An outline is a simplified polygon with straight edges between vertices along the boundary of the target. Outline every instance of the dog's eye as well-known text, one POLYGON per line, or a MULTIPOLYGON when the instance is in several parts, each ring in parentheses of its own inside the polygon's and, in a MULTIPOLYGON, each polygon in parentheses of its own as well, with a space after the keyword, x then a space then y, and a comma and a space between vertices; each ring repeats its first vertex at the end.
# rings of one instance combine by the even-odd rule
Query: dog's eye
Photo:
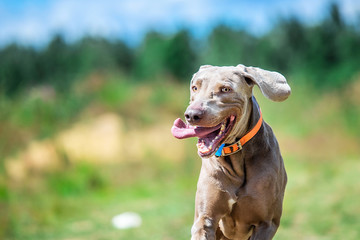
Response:
POLYGON ((195 92, 199 89, 195 86, 192 86, 192 90, 195 92))
POLYGON ((227 87, 222 87, 221 90, 221 92, 226 93, 230 92, 231 90, 231 88, 227 87))

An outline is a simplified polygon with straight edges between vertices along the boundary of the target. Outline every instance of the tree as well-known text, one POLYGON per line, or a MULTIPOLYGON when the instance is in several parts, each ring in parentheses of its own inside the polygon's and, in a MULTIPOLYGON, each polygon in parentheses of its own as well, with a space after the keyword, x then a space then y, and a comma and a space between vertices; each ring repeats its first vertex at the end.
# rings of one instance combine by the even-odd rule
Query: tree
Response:
POLYGON ((11 95, 15 93, 20 89, 28 86, 37 79, 35 64, 37 53, 33 49, 17 46, 19 45, 12 44, 5 48, 0 51, 0 93, 4 93, 8 95, 11 95))
POLYGON ((165 49, 164 60, 164 65, 167 71, 174 76, 179 79, 186 79, 190 78, 196 67, 196 55, 192 48, 191 43, 191 39, 188 32, 184 30, 182 30, 172 37, 167 45, 165 49))
POLYGON ((143 79, 149 79, 154 77, 160 74, 164 73, 165 69, 164 68, 164 56, 166 49, 167 39, 162 35, 156 32, 151 32, 146 35, 141 46, 139 46, 135 54, 134 73, 135 77, 143 79))

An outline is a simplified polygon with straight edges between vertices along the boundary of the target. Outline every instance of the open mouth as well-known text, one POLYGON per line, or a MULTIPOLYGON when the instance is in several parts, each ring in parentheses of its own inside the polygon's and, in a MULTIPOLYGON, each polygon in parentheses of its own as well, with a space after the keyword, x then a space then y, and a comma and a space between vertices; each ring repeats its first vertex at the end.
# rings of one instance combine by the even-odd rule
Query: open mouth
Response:
POLYGON ((201 157, 210 156, 214 154, 219 147, 223 141, 229 134, 235 124, 236 116, 231 115, 218 125, 211 127, 192 126, 187 124, 183 122, 180 118, 175 120, 174 125, 171 130, 173 135, 177 138, 181 139, 185 138, 194 137, 198 137, 198 141, 197 146, 198 148, 198 152, 201 157))
POLYGON ((220 124, 220 128, 204 136, 199 138, 197 143, 198 151, 201 156, 205 156, 212 155, 218 148, 221 144, 222 142, 231 130, 234 124, 235 120, 235 116, 232 115, 223 122, 220 124))

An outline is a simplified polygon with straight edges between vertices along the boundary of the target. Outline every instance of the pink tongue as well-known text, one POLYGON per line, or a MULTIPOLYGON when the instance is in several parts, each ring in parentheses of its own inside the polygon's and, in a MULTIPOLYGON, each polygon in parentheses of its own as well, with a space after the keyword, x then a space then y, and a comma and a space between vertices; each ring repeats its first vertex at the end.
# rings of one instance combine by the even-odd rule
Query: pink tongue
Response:
POLYGON ((196 127, 187 125, 182 121, 183 120, 179 118, 174 121, 174 125, 171 129, 173 136, 179 139, 194 137, 198 137, 200 138, 205 136, 215 131, 220 128, 220 124, 214 127, 196 127))

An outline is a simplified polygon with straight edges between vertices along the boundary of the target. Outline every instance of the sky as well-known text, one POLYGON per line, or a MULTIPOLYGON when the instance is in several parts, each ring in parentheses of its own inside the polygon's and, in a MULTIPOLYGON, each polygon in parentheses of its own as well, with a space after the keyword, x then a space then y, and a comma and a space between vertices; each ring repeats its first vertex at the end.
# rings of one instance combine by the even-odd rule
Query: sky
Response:
POLYGON ((23 45, 40 46, 47 44, 55 34, 61 34, 69 42, 78 40, 85 35, 100 36, 112 39, 123 39, 130 45, 137 45, 149 30, 171 33, 183 28, 187 29, 196 37, 205 37, 217 25, 221 23, 235 28, 248 30, 254 34, 265 34, 280 18, 295 16, 308 24, 316 24, 327 14, 331 2, 337 2, 342 13, 349 22, 360 22, 360 0, 243 0, 97 0, 0 0, 0 47, 5 46, 12 42, 18 43, 23 45))

